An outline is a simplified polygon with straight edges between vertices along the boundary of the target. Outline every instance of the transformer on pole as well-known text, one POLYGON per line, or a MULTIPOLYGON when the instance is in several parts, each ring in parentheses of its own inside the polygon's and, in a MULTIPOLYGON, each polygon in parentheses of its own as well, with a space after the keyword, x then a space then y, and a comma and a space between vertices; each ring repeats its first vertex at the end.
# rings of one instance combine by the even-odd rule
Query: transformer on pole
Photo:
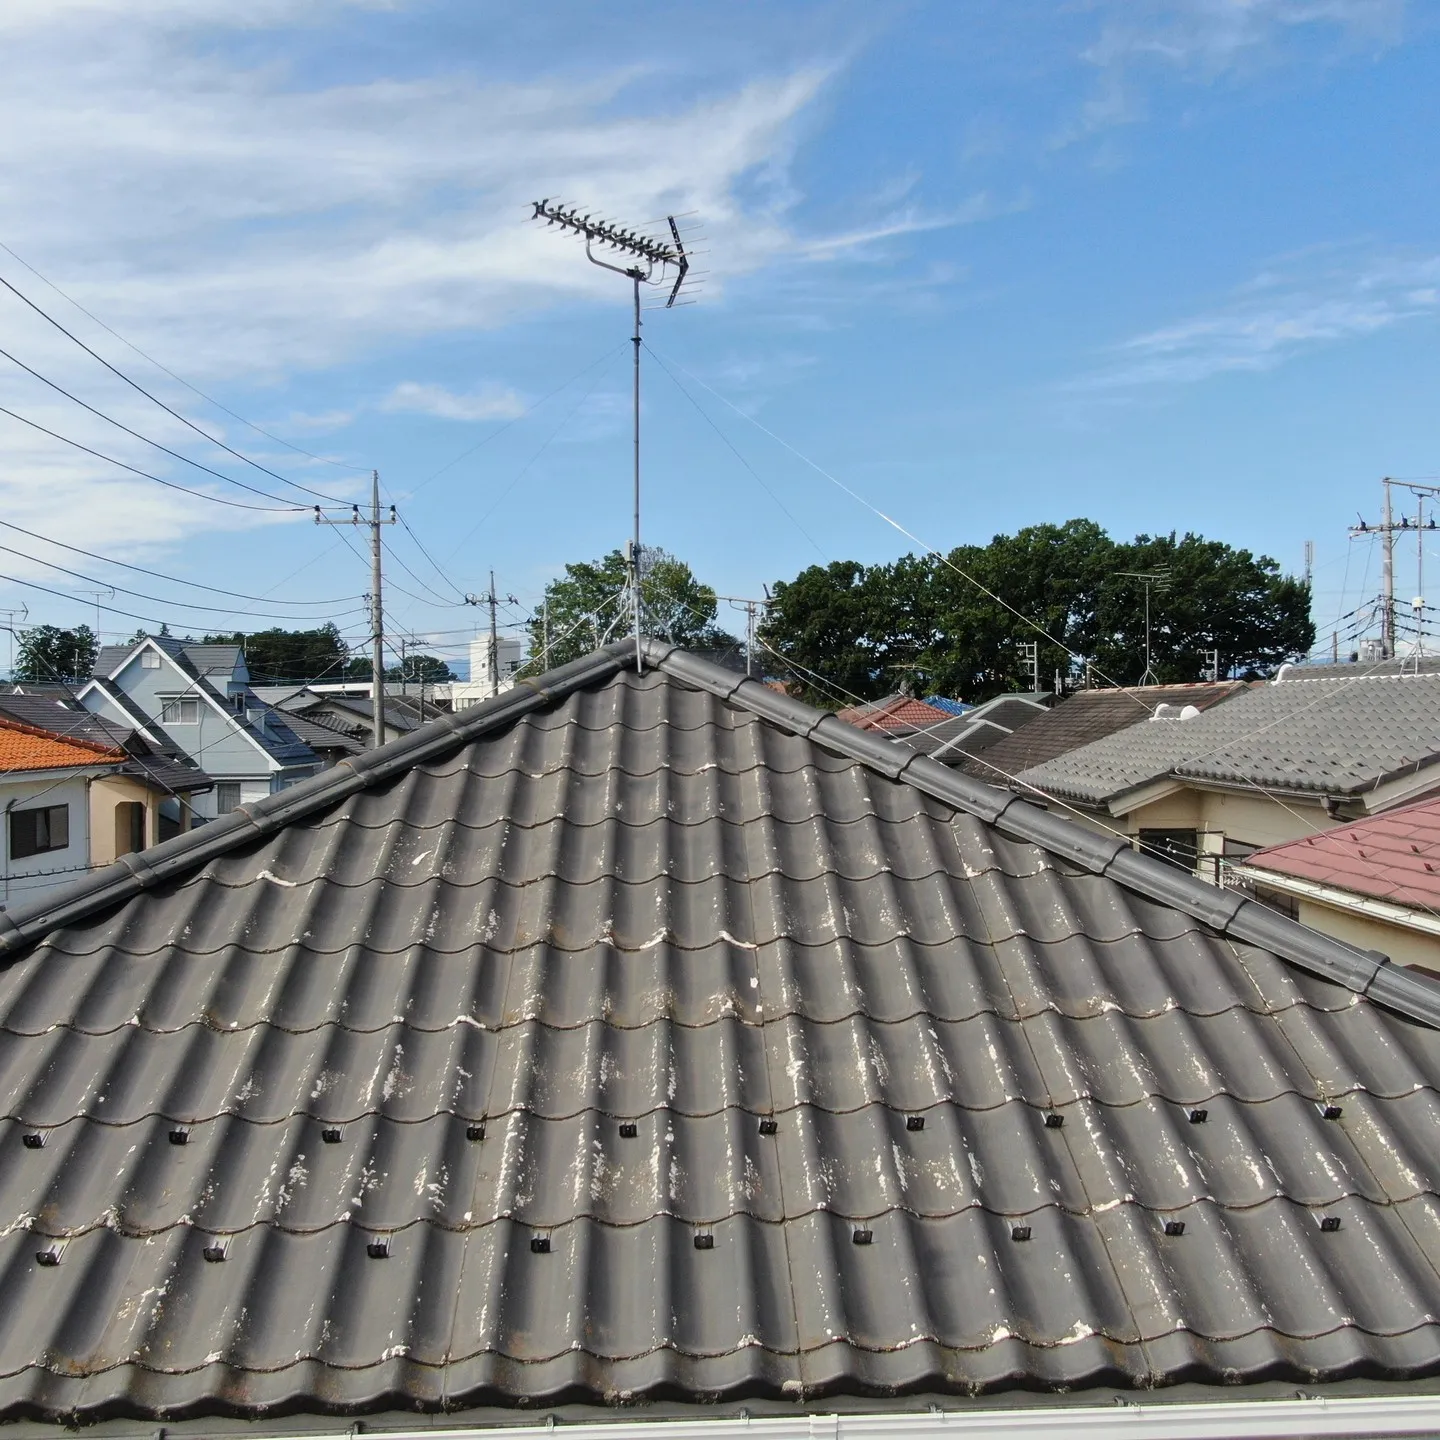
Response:
POLYGON ((534 203, 533 217, 584 238, 587 259, 599 267, 627 277, 633 283, 633 535, 627 546, 627 569, 636 641, 637 666, 641 663, 641 521, 640 408, 641 285, 671 286, 663 308, 675 306, 690 272, 691 253, 686 250, 676 216, 666 216, 670 239, 661 239, 580 213, 579 208, 544 199, 534 203), (608 248, 618 257, 629 259, 630 264, 615 264, 596 255, 594 247, 608 248))

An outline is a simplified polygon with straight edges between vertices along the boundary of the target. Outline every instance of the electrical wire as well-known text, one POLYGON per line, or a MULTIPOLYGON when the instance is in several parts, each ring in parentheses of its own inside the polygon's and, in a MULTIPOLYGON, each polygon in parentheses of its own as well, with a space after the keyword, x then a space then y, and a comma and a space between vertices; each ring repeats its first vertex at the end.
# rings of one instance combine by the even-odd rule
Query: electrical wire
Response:
MULTIPOLYGON (((100 582, 97 578, 0 543, 0 551, 63 573, 77 579, 150 602, 203 612, 231 616, 242 613, 234 608, 214 606, 156 596, 107 582, 100 582)), ((319 618, 308 616, 297 616, 292 613, 254 612, 261 618, 292 621, 319 618)), ((353 608, 340 613, 346 616, 360 612, 353 608)))
POLYGON ((233 508, 262 513, 305 513, 310 507, 287 502, 277 506, 263 506, 232 500, 161 478, 59 433, 0 405, 0 413, 48 436, 103 461, 167 488, 233 508))
POLYGON ((0 355, 48 387, 121 431, 183 463, 246 491, 291 508, 309 508, 295 506, 295 502, 288 497, 277 496, 216 470, 140 433, 83 400, 23 362, 6 350, 0 349, 0 355))
POLYGON ((466 604, 470 603, 461 589, 444 573, 415 533, 402 513, 397 511, 397 515, 403 528, 428 562, 438 577, 461 597, 460 604, 466 604))
POLYGON ((159 398, 98 353, 1 275, 0 284, 114 375, 177 420, 208 441, 261 473, 321 500, 338 504, 347 503, 294 481, 272 470, 232 447, 207 431, 159 398))
MULTIPOLYGON (((1048 642, 1062 650, 1075 662, 1089 665, 1090 671, 1108 681, 1118 691, 1127 695, 1140 708, 1148 713, 1148 706, 1133 692, 1137 687, 1123 685, 1070 647, 964 569, 935 547, 930 545, 753 417, 749 415, 676 361, 672 361, 680 371, 850 497, 942 564, 949 568, 1048 642)), ((652 347, 651 353, 662 359, 652 347)))
POLYGON ((207 403, 267 439, 311 460, 344 469, 368 474, 371 467, 356 466, 308 451, 274 434, 227 407, 153 357, 88 309, 7 245, 0 241, 0 249, 68 303, 140 357, 207 403))
MULTIPOLYGON (((269 596, 252 596, 221 587, 215 587, 169 575, 115 559, 62 542, 0 519, 0 526, 15 531, 28 537, 101 562, 172 583, 187 586, 215 594, 229 595, 234 598, 264 603, 269 600, 269 596)), ((355 597, 347 596, 321 600, 291 601, 275 602, 294 607, 305 606, 330 606, 343 603, 355 597)))
POLYGON ((694 397, 681 383, 653 348, 645 342, 645 348, 666 375, 685 397, 761 488, 816 551, 824 562, 829 563, 829 557, 820 545, 729 439, 694 397))

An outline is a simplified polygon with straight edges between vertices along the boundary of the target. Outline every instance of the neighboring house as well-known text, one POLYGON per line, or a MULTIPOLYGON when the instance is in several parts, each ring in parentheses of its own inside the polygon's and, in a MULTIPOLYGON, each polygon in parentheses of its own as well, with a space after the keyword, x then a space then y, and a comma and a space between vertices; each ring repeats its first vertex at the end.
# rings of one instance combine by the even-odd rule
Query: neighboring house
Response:
POLYGON ((243 652, 235 645, 200 645, 153 635, 131 645, 103 647, 91 678, 76 694, 85 708, 117 724, 133 728, 155 743, 167 745, 215 777, 214 789, 200 801, 199 818, 211 818, 285 788, 319 771, 321 758, 292 731, 283 713, 260 700, 250 688, 243 652))
POLYGON ((1006 787, 1023 771, 1150 719, 1162 705, 1173 714, 1189 706, 1204 710, 1246 689, 1243 681, 1080 690, 1058 702, 1044 716, 1037 716, 1010 736, 1004 737, 961 765, 966 774, 1006 787))
POLYGON ((952 766, 960 766, 968 759, 981 753, 1048 711, 1053 697, 1043 692, 1039 694, 1002 694, 969 709, 961 715, 903 736, 904 742, 912 748, 952 766))
POLYGON ((845 708, 837 712, 837 718, 864 730, 883 731, 894 734, 905 734, 933 726, 953 717, 952 713, 913 697, 897 694, 845 708))
MULTIPOLYGON (((132 756, 118 744, 72 734, 64 737, 0 713, 0 807, 4 807, 0 848, 0 900, 5 903, 73 881, 83 872, 154 844, 161 838, 162 806, 178 799, 190 802, 195 792, 210 786, 209 776, 155 756, 132 756)), ((177 826, 185 830, 187 805, 178 810, 177 826)))
MULTIPOLYGON (((350 738, 362 748, 369 748, 373 741, 373 703, 371 699, 315 691, 302 687, 277 703, 287 717, 296 716, 350 738)), ((384 701, 384 741, 388 742, 413 731, 422 724, 420 699, 391 694, 387 691, 384 701)), ((425 708, 426 718, 433 718, 439 711, 427 702, 425 708)))
POLYGON ((1075 808, 1087 822, 1122 833, 1209 879, 1218 880, 1222 861, 1240 861, 1257 849, 1284 843, 1418 798, 1440 787, 1440 673, 1307 680, 1297 668, 1204 712, 1164 714, 1020 773, 1017 787, 1075 808))
POLYGON ((0 1180, 0 1418, 24 1431, 216 1434, 262 1419, 264 1434, 549 1432, 691 1435, 850 1440, 978 1435, 1378 1435, 1440 1430, 1440 986, 765 687, 655 642, 624 641, 216 824, 0 919, 0 1059, 9 1147, 0 1180))
POLYGON ((1245 886, 1309 926, 1360 947, 1383 952, 1396 962, 1425 968, 1440 977, 1440 795, 1429 799, 1254 853, 1242 864, 1231 867, 1225 882, 1245 886))
POLYGON ((214 788, 212 777, 181 757, 176 748, 161 735, 150 739, 131 726, 121 725, 85 709, 67 687, 58 698, 48 693, 37 695, 16 691, 0 693, 0 715, 63 738, 84 740, 123 751, 127 757, 127 772, 138 774, 142 771, 150 784, 161 792, 154 824, 148 827, 146 844, 156 843, 189 828, 199 798, 214 788))

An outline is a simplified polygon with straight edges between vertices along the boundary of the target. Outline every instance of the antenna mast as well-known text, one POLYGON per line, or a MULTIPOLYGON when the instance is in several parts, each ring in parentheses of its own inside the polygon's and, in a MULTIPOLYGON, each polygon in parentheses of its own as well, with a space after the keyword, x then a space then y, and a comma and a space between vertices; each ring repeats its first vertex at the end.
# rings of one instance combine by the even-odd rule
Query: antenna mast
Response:
POLYGON ((641 667, 641 476, 640 453, 641 317, 641 284, 663 286, 672 272, 674 279, 663 308, 674 307, 690 270, 690 256, 682 240, 675 215, 665 217, 671 237, 667 242, 579 212, 578 208, 543 199, 534 203, 533 218, 584 237, 587 260, 600 267, 631 279, 633 286, 633 535, 627 546, 627 568, 635 631, 637 666, 641 667), (596 244, 630 260, 631 264, 612 264, 594 254, 596 244))

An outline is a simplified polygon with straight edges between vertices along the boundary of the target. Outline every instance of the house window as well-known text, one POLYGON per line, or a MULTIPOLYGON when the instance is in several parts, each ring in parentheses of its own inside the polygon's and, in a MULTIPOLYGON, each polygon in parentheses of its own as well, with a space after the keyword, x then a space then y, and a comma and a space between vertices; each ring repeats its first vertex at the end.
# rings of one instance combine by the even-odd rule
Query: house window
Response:
POLYGON ((1196 830, 1140 829, 1137 836, 1141 852, 1190 873, 1196 870, 1198 848, 1198 835, 1196 830))
POLYGON ((215 788, 217 815, 226 814, 238 808, 241 802, 241 784, 237 781, 218 781, 215 788))
POLYGON ((149 669, 156 669, 160 668, 161 662, 158 652, 146 649, 142 654, 142 668, 149 669))
POLYGON ((47 852, 67 848, 69 840, 68 804, 10 812, 9 853, 11 859, 20 859, 47 852))
POLYGON ((162 697, 162 722, 168 724, 197 724, 199 720, 199 699, 194 697, 162 697))

